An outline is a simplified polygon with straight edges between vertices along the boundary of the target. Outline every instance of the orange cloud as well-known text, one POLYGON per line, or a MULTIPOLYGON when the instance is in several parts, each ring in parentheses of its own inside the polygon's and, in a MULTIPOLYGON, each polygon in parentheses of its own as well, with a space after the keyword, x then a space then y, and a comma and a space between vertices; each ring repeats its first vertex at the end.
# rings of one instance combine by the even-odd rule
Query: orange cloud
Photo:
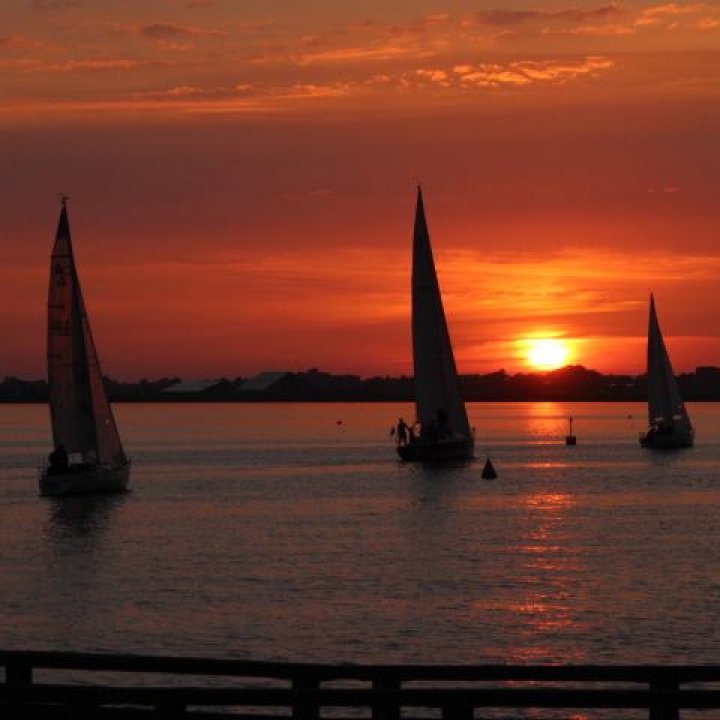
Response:
MULTIPOLYGON (((682 20, 691 20, 693 27, 703 30, 713 30, 720 26, 720 8, 704 3, 697 3, 681 4, 672 2, 648 7, 642 10, 639 16, 635 21, 635 25, 648 28, 659 27, 667 29, 676 29, 681 26, 682 20)), ((683 26, 688 27, 687 21, 683 26)))
MULTIPOLYGON (((465 96, 482 88, 519 88, 545 84, 560 85, 581 77, 596 77, 615 68, 614 60, 602 57, 587 57, 575 60, 518 61, 505 64, 491 63, 477 65, 465 64, 446 67, 421 67, 412 71, 381 73, 343 81, 319 81, 312 79, 285 84, 275 83, 241 82, 230 85, 205 86, 188 82, 174 84, 164 88, 129 93, 124 96, 106 97, 102 100, 74 98, 70 100, 44 98, 41 105, 45 111, 70 112, 124 112, 133 107, 139 111, 172 107, 175 111, 204 112, 210 113, 255 110, 276 110, 289 107, 288 103, 325 100, 366 103, 379 93, 386 101, 407 103, 408 95, 396 99, 390 94, 395 88, 413 92, 416 98, 436 92, 465 96)), ((0 65, 37 74, 48 73, 77 74, 138 71, 158 68, 158 63, 130 58, 85 58, 44 65, 26 61, 0 61, 0 65)), ((26 100, 6 103, 2 109, 5 115, 32 112, 33 100, 26 100)))
POLYGON ((370 47, 344 47, 318 51, 287 55, 266 56, 262 58, 261 62, 284 62, 289 60, 301 65, 307 65, 319 63, 333 63, 393 60, 400 58, 412 57, 419 58, 426 57, 433 54, 429 51, 414 47, 405 47, 387 44, 382 46, 370 47))
POLYGON ((676 51, 700 42, 709 53, 720 17, 709 3, 667 3, 650 6, 601 2, 590 8, 524 9, 490 9, 466 17, 439 10, 414 20, 351 22, 340 22, 331 14, 317 22, 257 15, 220 25, 219 5, 208 14, 222 30, 187 22, 187 10, 165 6, 163 20, 134 23, 129 12, 97 13, 71 25, 58 14, 43 15, 46 25, 35 28, 33 56, 21 57, 18 49, 30 42, 24 26, 0 37, 4 115, 31 113, 35 97, 37 110, 78 113, 84 107, 124 113, 136 101, 138 109, 150 109, 154 100, 168 107, 173 100, 181 112, 244 112, 251 97, 253 106, 275 111, 333 103, 338 107, 438 106, 443 103, 477 103, 483 89, 509 99, 527 89, 556 88, 586 79, 582 86, 610 94, 621 89, 669 93, 709 91, 713 81, 710 62, 700 71, 676 55, 649 59, 648 49, 661 53, 666 46, 676 51), (91 77, 104 73, 124 73, 123 82, 102 85, 91 77), (43 74, 68 77, 61 87, 41 78, 43 74), (677 21, 686 22, 682 32, 666 32, 677 21))
POLYGON ((350 30, 358 30, 376 33, 387 36, 396 37, 405 35, 412 36, 418 36, 435 30, 451 22, 451 15, 447 13, 433 13, 425 16, 420 20, 407 25, 396 24, 386 24, 369 20, 357 25, 351 26, 350 30))
POLYGON ((502 26, 511 26, 531 22, 556 22, 570 23, 585 22, 590 19, 614 17, 624 12, 618 4, 613 3, 585 10, 574 9, 552 10, 518 10, 494 9, 475 13, 474 17, 475 21, 483 25, 502 26))
POLYGON ((48 64, 42 68, 43 71, 53 73, 92 72, 121 71, 136 70, 148 64, 134 59, 122 58, 99 58, 95 59, 86 59, 70 60, 60 63, 48 64))
POLYGON ((580 76, 593 74, 614 68, 615 63, 612 59, 599 57, 589 57, 582 60, 571 62, 543 61, 522 61, 510 63, 504 66, 497 64, 489 64, 477 66, 467 65, 456 66, 453 70, 460 78, 461 82, 479 86, 494 87, 505 85, 524 86, 536 81, 560 82, 580 76))
POLYGON ((434 70, 418 69, 416 71, 416 75, 431 82, 438 83, 445 86, 449 85, 449 74, 444 70, 434 70))
POLYGON ((672 16, 674 17, 684 15, 696 14, 707 11, 711 7, 703 3, 690 3, 682 4, 671 2, 663 4, 647 7, 642 12, 642 16, 647 17, 672 16))
POLYGON ((180 37, 215 36, 221 36, 227 34, 223 31, 214 29, 184 26, 163 22, 156 22, 146 25, 137 27, 137 33, 142 36, 158 40, 163 40, 172 39, 180 37))
POLYGON ((543 34, 556 35, 575 35, 598 36, 609 36, 632 35, 637 32, 636 28, 632 26, 613 24, 608 24, 604 25, 583 25, 567 28, 543 28, 543 34))
POLYGON ((295 83, 290 85, 273 87, 264 87, 246 83, 231 86, 223 86, 208 88, 190 85, 181 85, 162 90, 139 93, 135 96, 140 102, 155 101, 166 103, 173 103, 176 107, 212 112, 264 107, 268 109, 272 109, 272 101, 303 99, 340 97, 353 91, 353 86, 345 83, 324 84, 308 83, 295 83))
POLYGON ((190 85, 180 85, 161 90, 151 91, 136 94, 137 99, 180 100, 195 100, 218 99, 245 97, 251 96, 255 91, 255 87, 249 83, 230 86, 223 86, 208 88, 190 85))
POLYGON ((80 4, 79 0, 33 0, 33 8, 40 10, 55 10, 78 7, 80 4))
POLYGON ((450 20, 450 15, 446 13, 438 13, 425 16, 424 22, 429 25, 436 25, 445 23, 450 20))

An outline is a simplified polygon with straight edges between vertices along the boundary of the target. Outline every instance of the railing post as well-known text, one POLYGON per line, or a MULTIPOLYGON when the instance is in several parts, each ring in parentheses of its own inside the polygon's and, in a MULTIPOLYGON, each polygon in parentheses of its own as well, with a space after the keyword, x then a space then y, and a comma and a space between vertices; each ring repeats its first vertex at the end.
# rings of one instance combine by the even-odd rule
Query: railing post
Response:
POLYGON ((308 673, 303 673, 295 676, 292 681, 292 688, 294 697, 292 708, 292 720, 319 720, 319 711, 317 694, 319 687, 319 681, 317 677, 308 673))
POLYGON ((155 715, 162 720, 174 720, 185 717, 185 711, 186 709, 184 703, 173 701, 163 701, 155 705, 155 715))
POLYGON ((77 705, 73 705, 66 709, 67 716, 73 718, 73 720, 92 720, 97 717, 99 710, 98 705, 79 702, 77 705))
POLYGON ((464 705, 453 704, 442 706, 441 713, 442 720, 473 720, 474 716, 474 708, 469 705, 464 705))
POLYGON ((29 685, 33 683, 32 672, 32 666, 28 662, 20 661, 10 661, 6 666, 6 685, 29 685))
POLYGON ((400 689, 401 683, 397 678, 391 677, 381 676, 373 679, 372 684, 373 695, 372 706, 372 720, 400 720, 400 706, 398 700, 397 694, 400 689))
POLYGON ((649 720, 679 720, 679 709, 675 700, 668 697, 662 697, 667 693, 673 693, 679 690, 679 684, 677 680, 664 677, 658 677, 650 681, 650 703, 649 720))
POLYGON ((26 705, 25 701, 14 697, 13 688, 18 687, 27 687, 33 684, 33 671, 32 666, 29 662, 20 660, 11 660, 6 664, 5 671, 6 684, 10 691, 9 702, 8 700, 9 717, 20 719, 26 716, 25 713, 26 705))

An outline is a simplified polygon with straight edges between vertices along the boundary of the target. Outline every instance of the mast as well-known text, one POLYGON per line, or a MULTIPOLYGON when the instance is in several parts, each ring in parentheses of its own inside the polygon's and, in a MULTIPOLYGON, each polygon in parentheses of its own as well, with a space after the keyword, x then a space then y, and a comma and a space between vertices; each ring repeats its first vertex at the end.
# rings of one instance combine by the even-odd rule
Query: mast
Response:
POLYGON ((422 189, 418 186, 414 228, 412 282, 412 329, 416 409, 418 420, 425 426, 438 421, 438 411, 445 413, 449 430, 453 435, 470 438, 471 433, 465 407, 461 396, 455 361, 445 315, 434 261, 424 208, 422 189))

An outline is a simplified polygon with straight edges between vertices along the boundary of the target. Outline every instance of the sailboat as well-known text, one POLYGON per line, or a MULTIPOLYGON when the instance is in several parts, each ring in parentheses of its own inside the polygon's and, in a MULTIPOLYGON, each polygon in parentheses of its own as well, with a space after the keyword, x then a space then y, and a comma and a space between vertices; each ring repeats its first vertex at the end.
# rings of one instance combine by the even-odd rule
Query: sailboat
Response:
POLYGON ((397 450, 403 460, 416 461, 459 460, 473 458, 474 440, 461 394, 454 356, 441 297, 424 209, 422 189, 418 187, 414 230, 412 272, 412 332, 415 398, 418 433, 411 430, 407 442, 398 443, 397 450))
POLYGON ((52 496, 116 492, 125 490, 129 481, 130 461, 125 455, 105 389, 99 362, 84 302, 73 253, 67 207, 67 198, 63 198, 50 265, 47 350, 49 399, 54 449, 39 475, 40 494, 52 496))
POLYGON ((639 437, 642 447, 655 448, 677 448, 693 446, 694 430, 679 391, 670 360, 659 325, 653 296, 651 292, 650 300, 647 357, 648 395, 648 409, 649 429, 639 437))

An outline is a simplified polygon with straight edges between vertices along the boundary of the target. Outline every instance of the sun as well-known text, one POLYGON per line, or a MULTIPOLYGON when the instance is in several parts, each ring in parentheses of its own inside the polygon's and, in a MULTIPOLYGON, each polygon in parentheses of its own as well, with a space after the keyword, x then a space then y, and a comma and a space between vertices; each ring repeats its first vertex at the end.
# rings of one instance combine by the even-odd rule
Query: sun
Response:
POLYGON ((570 353, 570 349, 568 343, 560 339, 550 338, 532 338, 525 341, 526 347, 526 358, 530 365, 540 370, 552 370, 562 367, 567 363, 570 353))

